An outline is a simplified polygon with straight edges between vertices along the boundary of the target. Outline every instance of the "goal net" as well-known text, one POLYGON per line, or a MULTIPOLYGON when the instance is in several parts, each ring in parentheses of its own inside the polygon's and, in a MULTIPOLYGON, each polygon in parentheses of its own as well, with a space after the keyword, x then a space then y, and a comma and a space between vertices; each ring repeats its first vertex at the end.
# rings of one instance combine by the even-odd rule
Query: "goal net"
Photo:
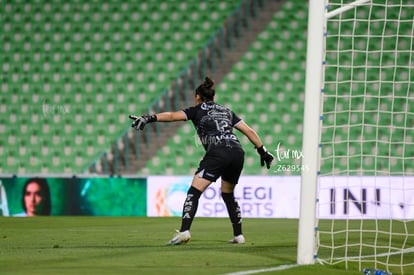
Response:
POLYGON ((322 84, 319 139, 319 166, 316 196, 316 260, 323 263, 342 264, 347 268, 362 270, 367 267, 382 269, 398 274, 414 274, 414 56, 414 0, 361 0, 357 1, 329 0, 325 7, 325 19, 322 84))

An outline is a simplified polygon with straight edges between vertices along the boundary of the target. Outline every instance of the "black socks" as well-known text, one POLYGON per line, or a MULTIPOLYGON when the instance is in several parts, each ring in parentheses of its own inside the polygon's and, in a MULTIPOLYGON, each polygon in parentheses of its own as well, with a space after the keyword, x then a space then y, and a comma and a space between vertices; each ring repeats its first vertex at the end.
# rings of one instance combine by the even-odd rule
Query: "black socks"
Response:
MULTIPOLYGON (((182 220, 180 232, 183 232, 190 229, 193 220, 196 214, 200 197, 202 192, 192 186, 191 186, 187 193, 187 196, 183 207, 182 220)), ((233 228, 233 235, 236 236, 242 234, 242 224, 241 211, 239 206, 234 196, 234 193, 222 193, 222 197, 225 203, 233 228)))
POLYGON ((233 232, 234 236, 238 236, 238 235, 242 234, 242 224, 241 211, 239 206, 236 200, 235 201, 234 193, 222 193, 222 197, 226 205, 230 220, 231 220, 233 228, 233 232))
POLYGON ((202 192, 192 186, 191 186, 187 193, 187 196, 183 207, 182 220, 180 232, 183 232, 187 230, 190 230, 191 225, 197 210, 198 206, 199 199, 202 193, 202 192))

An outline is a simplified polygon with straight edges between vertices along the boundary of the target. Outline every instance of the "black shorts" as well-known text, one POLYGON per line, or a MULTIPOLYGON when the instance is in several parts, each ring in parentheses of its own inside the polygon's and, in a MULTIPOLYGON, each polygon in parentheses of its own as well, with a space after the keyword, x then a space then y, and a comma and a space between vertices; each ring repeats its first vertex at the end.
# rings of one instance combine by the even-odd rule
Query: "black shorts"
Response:
POLYGON ((233 184, 237 184, 243 168, 244 162, 244 152, 241 148, 215 147, 208 150, 206 154, 199 164, 199 167, 196 172, 200 177, 208 180, 214 182, 220 177, 224 180, 233 184))

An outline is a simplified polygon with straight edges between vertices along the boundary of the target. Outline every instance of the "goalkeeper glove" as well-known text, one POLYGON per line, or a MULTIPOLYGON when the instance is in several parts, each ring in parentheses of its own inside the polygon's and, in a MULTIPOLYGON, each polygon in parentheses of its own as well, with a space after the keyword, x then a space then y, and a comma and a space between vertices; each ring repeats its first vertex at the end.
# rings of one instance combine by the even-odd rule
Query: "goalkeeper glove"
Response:
POLYGON ((272 154, 268 152, 264 146, 262 145, 261 147, 257 148, 256 147, 258 154, 259 152, 261 165, 262 167, 266 164, 267 169, 269 169, 274 158, 272 154))
POLYGON ((143 130, 146 125, 146 124, 150 123, 155 122, 157 121, 157 117, 154 113, 153 115, 144 115, 140 117, 135 116, 133 115, 129 115, 129 118, 133 120, 131 127, 135 128, 137 130, 143 130))

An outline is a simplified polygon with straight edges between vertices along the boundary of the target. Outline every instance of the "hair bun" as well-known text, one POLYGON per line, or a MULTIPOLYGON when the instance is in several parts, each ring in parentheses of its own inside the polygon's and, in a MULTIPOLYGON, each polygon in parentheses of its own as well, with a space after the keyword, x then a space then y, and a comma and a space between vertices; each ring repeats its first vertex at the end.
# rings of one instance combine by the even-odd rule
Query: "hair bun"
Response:
POLYGON ((206 77, 204 82, 204 86, 209 89, 211 89, 214 85, 214 81, 208 77, 206 77))

